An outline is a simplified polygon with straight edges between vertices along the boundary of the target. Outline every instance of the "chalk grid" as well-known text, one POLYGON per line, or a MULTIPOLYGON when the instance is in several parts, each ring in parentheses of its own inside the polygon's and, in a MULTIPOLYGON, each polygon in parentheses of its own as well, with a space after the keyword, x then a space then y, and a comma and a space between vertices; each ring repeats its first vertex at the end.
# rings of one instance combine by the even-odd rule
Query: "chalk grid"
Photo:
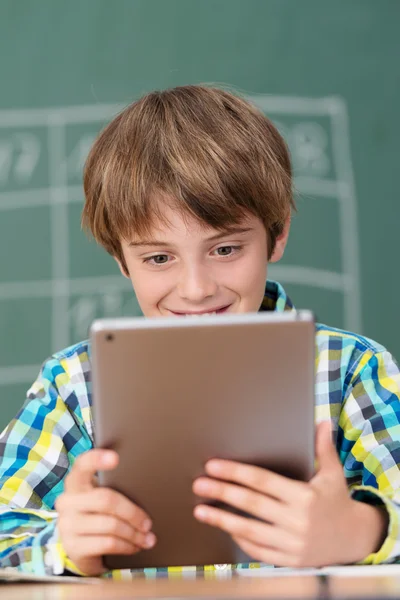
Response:
MULTIPOLYGON (((29 273, 13 273, 0 282, 0 306, 26 299, 28 308, 33 301, 48 302, 51 308, 47 323, 42 323, 40 327, 49 328, 49 353, 63 348, 84 337, 93 318, 103 316, 116 316, 132 312, 132 292, 128 281, 104 263, 104 272, 89 274, 75 273, 77 260, 72 260, 71 227, 71 209, 79 211, 83 201, 81 178, 84 160, 97 133, 122 107, 118 105, 88 105, 50 109, 0 110, 0 217, 23 209, 49 210, 49 220, 42 233, 50 259, 48 272, 43 268, 43 275, 32 280, 29 273)), ((313 202, 335 203, 338 213, 339 230, 338 235, 339 268, 316 268, 311 264, 279 264, 269 266, 269 275, 285 284, 297 284, 310 288, 336 291, 343 297, 344 328, 361 331, 360 273, 354 178, 351 160, 348 118, 345 102, 337 97, 315 99, 299 97, 259 95, 250 98, 276 123, 289 143, 295 172, 295 187, 306 200, 311 197, 313 202)), ((0 366, 0 386, 32 382, 38 371, 38 364, 12 364, 5 358, 0 366)), ((75 220, 72 228, 79 228, 79 222, 75 220)), ((73 229, 74 241, 79 234, 73 229)))

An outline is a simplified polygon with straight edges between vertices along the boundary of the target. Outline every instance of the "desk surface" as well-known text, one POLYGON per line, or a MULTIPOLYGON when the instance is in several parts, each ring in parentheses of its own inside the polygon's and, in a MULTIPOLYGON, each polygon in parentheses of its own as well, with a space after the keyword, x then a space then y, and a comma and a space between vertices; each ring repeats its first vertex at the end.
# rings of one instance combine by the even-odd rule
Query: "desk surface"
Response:
POLYGON ((126 600, 134 598, 172 598, 176 599, 193 598, 212 599, 216 598, 233 599, 240 598, 291 599, 309 599, 318 600, 343 599, 400 598, 400 576, 338 577, 301 576, 281 577, 236 578, 224 580, 148 580, 138 579, 128 582, 116 582, 106 581, 96 584, 5 584, 0 587, 0 595, 8 600, 126 600))

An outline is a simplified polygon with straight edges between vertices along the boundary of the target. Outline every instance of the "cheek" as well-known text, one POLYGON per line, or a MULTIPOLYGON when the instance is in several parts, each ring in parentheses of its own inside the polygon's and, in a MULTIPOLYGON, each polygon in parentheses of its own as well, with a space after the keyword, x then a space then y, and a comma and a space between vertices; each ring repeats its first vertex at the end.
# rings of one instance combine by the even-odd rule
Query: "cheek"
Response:
POLYGON ((241 280, 245 289, 249 292, 253 291, 253 293, 260 288, 264 288, 266 280, 267 270, 267 252, 255 251, 248 255, 247 259, 241 266, 241 280))
POLYGON ((255 252, 242 266, 241 273, 237 275, 237 281, 240 281, 240 288, 237 289, 245 303, 246 310, 253 311, 257 311, 259 308, 265 293, 265 288, 267 277, 267 255, 265 251, 265 258, 262 252, 255 252))
POLYGON ((168 287, 164 277, 158 273, 151 273, 137 272, 132 274, 131 279, 135 294, 143 312, 146 313, 146 308, 150 308, 157 305, 161 299, 165 296, 168 290, 168 287))

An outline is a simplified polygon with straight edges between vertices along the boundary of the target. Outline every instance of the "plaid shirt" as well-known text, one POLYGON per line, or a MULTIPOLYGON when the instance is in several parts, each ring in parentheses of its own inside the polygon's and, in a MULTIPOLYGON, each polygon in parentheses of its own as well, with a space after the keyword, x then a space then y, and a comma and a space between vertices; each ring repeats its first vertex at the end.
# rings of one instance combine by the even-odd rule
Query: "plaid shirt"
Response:
MULTIPOLYGON (((78 455, 94 447, 91 401, 91 380, 90 349, 86 341, 54 355, 43 366, 37 380, 29 390, 24 406, 0 436, 0 566, 41 574, 62 574, 65 570, 80 573, 66 555, 57 531, 57 514, 54 508, 56 499, 63 491, 65 478, 78 455)), ((316 325, 316 340, 315 421, 331 420, 338 451, 350 492, 357 500, 386 507, 389 514, 389 528, 387 536, 379 551, 365 558, 365 563, 400 562, 400 402, 400 372, 391 355, 381 346, 366 338, 322 325, 316 325)), ((261 310, 295 310, 280 284, 268 281, 261 310)), ((191 568, 144 570, 150 576, 189 571, 191 568)), ((129 571, 115 571, 105 576, 117 578, 131 577, 129 571)), ((229 569, 260 565, 252 564, 225 567, 229 569)), ((212 566, 193 569, 218 569, 212 566)))

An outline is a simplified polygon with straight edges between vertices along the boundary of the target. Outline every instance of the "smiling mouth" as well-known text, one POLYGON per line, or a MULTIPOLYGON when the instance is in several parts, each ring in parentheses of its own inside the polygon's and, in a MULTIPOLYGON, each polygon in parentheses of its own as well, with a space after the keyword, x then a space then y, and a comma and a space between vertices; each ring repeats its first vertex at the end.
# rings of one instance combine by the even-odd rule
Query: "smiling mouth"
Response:
POLYGON ((202 316, 207 316, 219 314, 226 312, 230 305, 228 305, 223 307, 216 309, 206 311, 192 312, 181 312, 169 311, 174 315, 180 317, 202 316))

